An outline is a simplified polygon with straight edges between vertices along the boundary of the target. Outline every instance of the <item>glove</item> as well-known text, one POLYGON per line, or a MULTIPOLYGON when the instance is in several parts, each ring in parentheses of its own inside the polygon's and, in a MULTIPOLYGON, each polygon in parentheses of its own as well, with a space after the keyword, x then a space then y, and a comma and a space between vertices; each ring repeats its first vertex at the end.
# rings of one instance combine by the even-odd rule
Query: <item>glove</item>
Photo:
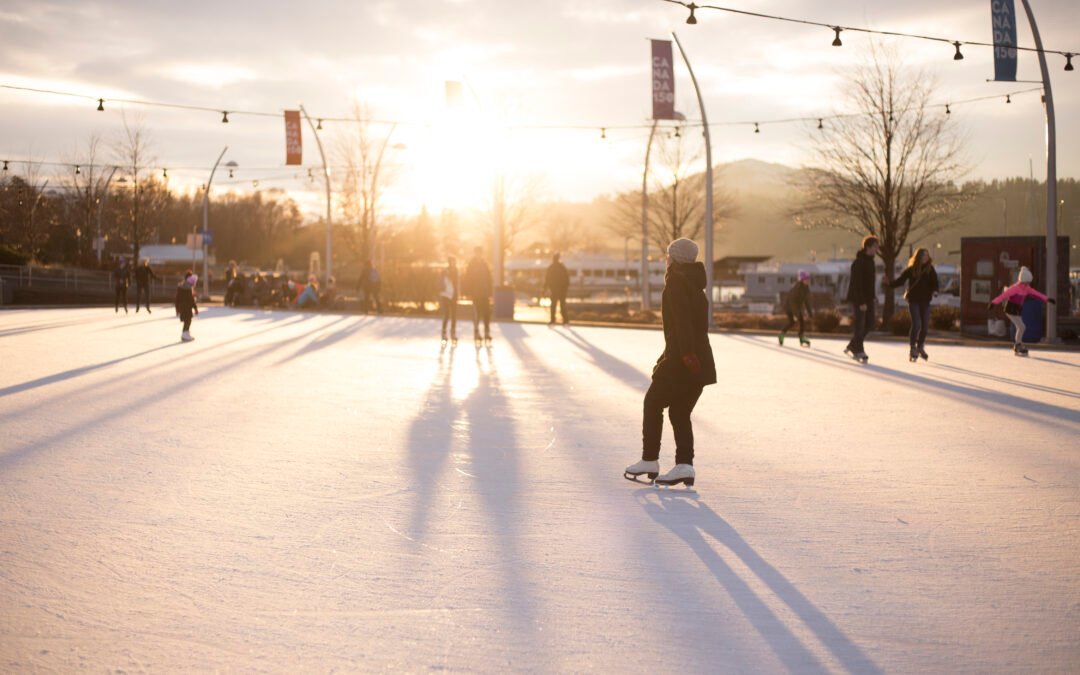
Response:
POLYGON ((198 315, 199 314, 199 310, 197 309, 195 309, 194 312, 195 315, 198 315))
POLYGON ((700 375, 702 368, 701 364, 696 354, 690 353, 682 355, 682 361, 688 370, 694 375, 700 375))
POLYGON ((1048 302, 1051 304, 1055 304, 1056 306, 1056 300, 1053 298, 1048 298, 1048 302))

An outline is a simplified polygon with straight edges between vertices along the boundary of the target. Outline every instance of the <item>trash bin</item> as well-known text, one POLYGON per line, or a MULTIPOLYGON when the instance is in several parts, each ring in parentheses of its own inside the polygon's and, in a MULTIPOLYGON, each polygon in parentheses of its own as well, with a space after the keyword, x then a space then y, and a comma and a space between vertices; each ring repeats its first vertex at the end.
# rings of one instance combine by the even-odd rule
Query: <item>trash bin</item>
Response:
MULTIPOLYGON (((1037 343, 1043 340, 1045 328, 1044 303, 1037 300, 1032 300, 1024 303, 1021 310, 1021 316, 1025 329, 1022 341, 1029 344, 1037 343)), ((1015 332, 1015 327, 1010 320, 1008 329, 1010 340, 1014 340, 1015 332)))
POLYGON ((514 305, 515 297, 513 288, 508 285, 498 287, 494 291, 494 319, 499 320, 513 320, 514 316, 514 305))

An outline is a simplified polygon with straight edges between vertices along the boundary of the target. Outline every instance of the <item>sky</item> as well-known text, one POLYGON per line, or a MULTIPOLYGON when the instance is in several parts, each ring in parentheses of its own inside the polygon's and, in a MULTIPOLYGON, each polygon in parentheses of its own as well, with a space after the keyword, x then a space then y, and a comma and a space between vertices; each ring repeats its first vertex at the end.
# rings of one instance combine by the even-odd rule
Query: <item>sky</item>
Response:
MULTIPOLYGON (((751 158, 797 166, 808 163, 808 124, 766 124, 769 119, 822 116, 846 110, 841 94, 846 76, 867 56, 872 37, 848 31, 837 48, 829 29, 700 9, 697 25, 686 25, 687 10, 662 0, 615 0, 511 2, 480 0, 265 2, 71 2, 7 0, 0 12, 0 84, 72 92, 106 100, 106 111, 96 112, 96 101, 0 89, 0 159, 79 163, 94 132, 110 145, 127 123, 142 125, 150 135, 156 168, 167 169, 171 184, 184 190, 205 183, 219 152, 238 165, 232 179, 218 173, 214 189, 286 188, 312 214, 320 208, 322 185, 307 178, 307 168, 321 165, 312 131, 304 129, 304 168, 285 167, 283 119, 233 114, 225 125, 220 113, 109 103, 109 97, 276 113, 303 105, 312 117, 346 117, 358 101, 381 123, 370 126, 375 139, 393 133, 388 144, 386 207, 393 213, 485 206, 495 169, 540 186, 546 198, 581 201, 636 188, 649 129, 650 115, 649 39, 667 39, 676 30, 698 78, 710 123, 761 121, 761 134, 750 124, 713 127, 713 163, 751 158), (463 115, 448 115, 444 89, 447 79, 466 83, 463 115)), ((725 6, 815 21, 976 41, 992 40, 989 1, 884 3, 850 0, 733 0, 725 6)), ((953 107, 952 114, 964 138, 968 177, 986 179, 1023 175, 1045 176, 1045 115, 1036 93, 953 107)), ((909 69, 938 81, 937 100, 942 103, 1033 88, 1034 84, 986 82, 993 74, 991 48, 968 46, 959 62, 948 44, 898 38, 876 38, 901 57, 909 69)), ((1058 120, 1058 176, 1080 176, 1080 71, 1064 72, 1064 57, 1048 55, 1058 120)), ((1080 5, 1073 0, 1032 0, 1046 49, 1080 52, 1080 5)), ((676 63, 676 107, 692 120, 701 117, 687 69, 676 63)), ((321 135, 332 166, 337 164, 346 124, 327 122, 321 135)), ((1020 52, 1018 80, 1040 79, 1035 54, 1020 52)), ((1025 19, 1017 26, 1020 45, 1034 44, 1025 19)))

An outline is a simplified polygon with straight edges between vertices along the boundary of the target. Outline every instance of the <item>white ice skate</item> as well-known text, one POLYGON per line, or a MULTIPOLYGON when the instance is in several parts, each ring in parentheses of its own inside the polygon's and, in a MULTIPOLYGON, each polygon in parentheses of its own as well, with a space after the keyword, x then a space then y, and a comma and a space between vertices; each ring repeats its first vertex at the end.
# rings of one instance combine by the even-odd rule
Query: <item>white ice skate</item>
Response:
POLYGON ((194 338, 189 331, 183 331, 182 333, 181 340, 184 342, 189 342, 194 340, 194 338))
POLYGON ((640 475, 645 475, 649 478, 648 483, 650 483, 659 475, 659 466, 657 461, 648 461, 642 460, 625 468, 624 473, 624 477, 635 482, 645 482, 647 481, 637 479, 640 475))
POLYGON ((658 487, 669 487, 680 484, 685 484, 688 489, 692 489, 695 482, 695 471, 693 466, 689 464, 677 464, 668 472, 662 476, 657 477, 654 481, 654 485, 658 487))

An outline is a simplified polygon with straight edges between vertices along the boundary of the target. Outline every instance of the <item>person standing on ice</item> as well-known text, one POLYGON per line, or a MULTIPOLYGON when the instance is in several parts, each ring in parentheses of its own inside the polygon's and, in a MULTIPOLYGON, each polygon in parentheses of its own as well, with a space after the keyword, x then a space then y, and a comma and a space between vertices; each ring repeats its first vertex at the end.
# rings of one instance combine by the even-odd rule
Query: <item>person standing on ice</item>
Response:
POLYGON ((1030 286, 1033 276, 1031 272, 1026 266, 1022 266, 1018 273, 1018 282, 1005 289, 1002 293, 991 301, 990 306, 999 305, 1005 303, 1005 310, 1006 315, 1015 327, 1014 348, 1014 354, 1018 356, 1026 356, 1029 352, 1023 344, 1023 335, 1026 328, 1022 318, 1022 307, 1027 298, 1031 297, 1046 303, 1056 304, 1055 299, 1048 297, 1030 286))
POLYGON ((558 305, 561 309, 562 323, 565 325, 569 323, 567 315, 566 302, 570 282, 567 268, 560 262, 560 253, 555 253, 552 258, 552 264, 546 269, 544 287, 550 291, 550 300, 551 300, 549 325, 555 325, 556 309, 558 305))
POLYGON ((799 326, 799 338, 800 346, 810 347, 810 342, 805 337, 804 317, 803 310, 812 318, 813 314, 810 298, 810 273, 805 270, 799 270, 798 279, 789 291, 784 302, 784 308, 788 318, 788 322, 778 336, 779 344, 783 346, 786 334, 794 325, 797 319, 799 326))
POLYGON ((176 314, 183 323, 181 339, 184 343, 194 339, 190 333, 190 327, 193 315, 197 315, 199 311, 196 303, 195 292, 198 276, 187 270, 183 279, 176 289, 175 304, 176 314))
POLYGON ((114 292, 114 312, 118 313, 121 303, 128 314, 127 299, 127 291, 130 284, 131 272, 125 257, 121 256, 116 267, 113 272, 114 292))
POLYGON ((482 320, 484 327, 484 334, 483 339, 490 345, 492 339, 490 333, 492 281, 491 272, 482 255, 483 249, 477 245, 474 249, 474 255, 468 264, 463 282, 463 289, 472 299, 474 310, 474 341, 479 344, 481 340, 481 335, 479 327, 482 320))
POLYGON ((140 304, 145 293, 145 303, 148 314, 151 313, 150 305, 151 289, 150 285, 152 280, 158 278, 149 265, 149 259, 143 259, 142 264, 136 269, 134 273, 136 284, 136 314, 140 309, 140 304))
POLYGON ((450 322, 450 338, 455 345, 457 344, 456 329, 456 312, 458 300, 459 274, 454 255, 447 258, 448 267, 440 273, 440 294, 439 299, 442 318, 441 339, 444 344, 447 340, 447 323, 450 322))
POLYGON ((691 414, 705 386, 718 382, 708 332, 708 302, 705 294, 706 272, 703 262, 696 262, 698 247, 692 240, 681 238, 669 244, 661 310, 665 344, 664 350, 653 368, 652 383, 644 398, 642 432, 642 460, 625 468, 624 476, 632 480, 644 474, 660 485, 676 485, 682 483, 691 488, 695 483, 694 456, 694 442, 691 414), (659 460, 664 408, 668 410, 676 441, 675 466, 663 476, 659 476, 659 460))
POLYGON ((844 352, 856 360, 865 363, 869 360, 864 349, 864 339, 873 327, 875 318, 874 306, 876 299, 876 268, 874 259, 880 248, 879 238, 868 234, 862 241, 862 245, 851 266, 850 278, 847 299, 852 305, 853 311, 852 329, 853 335, 844 352))
POLYGON ((930 316, 930 304, 939 287, 938 278, 928 249, 920 247, 910 259, 907 266, 900 276, 891 283, 883 281, 883 287, 894 288, 907 281, 907 287, 904 296, 908 303, 911 322, 909 337, 910 354, 909 358, 913 362, 920 358, 929 359, 924 347, 930 316))

